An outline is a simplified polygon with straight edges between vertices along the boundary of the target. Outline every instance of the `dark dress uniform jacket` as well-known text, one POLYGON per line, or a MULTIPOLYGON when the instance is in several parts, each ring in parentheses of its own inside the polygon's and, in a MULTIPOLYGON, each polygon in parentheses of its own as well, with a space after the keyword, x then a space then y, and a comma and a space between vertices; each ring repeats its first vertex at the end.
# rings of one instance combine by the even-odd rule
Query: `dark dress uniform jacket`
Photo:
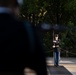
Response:
MULTIPOLYGON (((8 13, 0 13, 0 71, 3 71, 10 72, 8 71, 12 72, 10 71, 14 72, 14 71, 18 72, 22 72, 25 67, 29 67, 35 70, 37 74, 38 75, 45 75, 47 74, 46 70, 46 66, 45 57, 43 50, 37 37, 37 36, 34 35, 35 39, 34 37, 35 42, 34 47, 34 52, 31 53, 30 51, 29 40, 28 34, 23 24, 22 23, 22 22, 17 21, 15 17, 12 17, 14 16, 8 13)), ((36 34, 35 31, 34 34, 36 34)))

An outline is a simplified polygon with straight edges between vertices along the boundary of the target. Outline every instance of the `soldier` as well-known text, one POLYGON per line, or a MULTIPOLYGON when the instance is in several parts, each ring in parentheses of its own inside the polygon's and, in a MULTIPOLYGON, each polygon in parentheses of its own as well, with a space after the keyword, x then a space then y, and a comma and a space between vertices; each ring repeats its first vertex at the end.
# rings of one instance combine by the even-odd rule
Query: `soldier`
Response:
MULTIPOLYGON (((28 22, 21 22, 18 20, 16 15, 19 13, 19 9, 18 11, 14 10, 16 6, 18 6, 22 4, 24 2, 21 0, 0 0, 0 72, 8 73, 12 73, 16 72, 18 75, 20 75, 18 74, 23 75, 23 72, 26 67, 28 67, 34 70, 36 70, 34 71, 38 74, 36 75, 47 75, 46 64, 45 55, 42 47, 40 42, 39 41, 35 31, 32 36, 32 33, 30 37, 29 35, 30 35, 28 31, 27 30, 28 28, 31 29, 28 27, 27 29, 28 24, 29 25, 31 24, 28 22), (33 39, 35 40, 30 40, 33 39)), ((31 32, 33 32, 35 30, 31 28, 33 31, 29 30, 31 32)))
POLYGON ((54 43, 53 47, 54 51, 54 66, 56 66, 56 68, 59 64, 59 56, 60 58, 59 54, 60 50, 59 52, 59 38, 58 34, 55 34, 53 42, 54 43))

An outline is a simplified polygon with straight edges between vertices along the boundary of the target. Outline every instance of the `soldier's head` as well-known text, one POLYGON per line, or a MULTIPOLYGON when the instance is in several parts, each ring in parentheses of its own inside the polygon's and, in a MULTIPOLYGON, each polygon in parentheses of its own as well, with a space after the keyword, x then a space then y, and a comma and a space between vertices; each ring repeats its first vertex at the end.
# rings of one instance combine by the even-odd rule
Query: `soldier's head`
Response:
POLYGON ((0 0, 0 7, 3 7, 10 8, 12 13, 16 16, 18 16, 19 12, 19 9, 22 4, 23 4, 23 0, 0 0))
POLYGON ((11 7, 18 6, 22 5, 23 1, 24 0, 0 0, 0 6, 5 7, 11 7))

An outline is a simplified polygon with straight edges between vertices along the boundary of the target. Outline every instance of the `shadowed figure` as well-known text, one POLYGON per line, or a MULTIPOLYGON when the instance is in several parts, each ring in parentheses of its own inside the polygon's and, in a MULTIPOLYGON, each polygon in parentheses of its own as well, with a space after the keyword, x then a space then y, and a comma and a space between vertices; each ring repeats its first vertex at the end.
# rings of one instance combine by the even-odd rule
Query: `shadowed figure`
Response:
MULTIPOLYGON (((39 41, 41 41, 38 38, 37 33, 36 35, 35 29, 33 29, 30 23, 26 21, 24 22, 18 21, 16 14, 15 16, 15 12, 14 7, 15 9, 16 5, 18 6, 23 3, 18 1, 20 0, 0 0, 0 73, 4 73, 2 74, 6 73, 10 74, 11 73, 15 75, 23 75, 23 72, 26 67, 28 67, 32 69, 36 72, 37 75, 47 75, 46 65, 45 54, 41 44, 39 41), (27 29, 29 28, 29 29, 31 28, 31 30, 29 30, 29 31, 33 33, 30 33, 32 34, 30 38, 29 36, 30 36, 28 31, 27 29), (31 26, 29 27, 27 28, 28 25, 31 26)), ((19 12, 18 10, 16 13, 19 12)))

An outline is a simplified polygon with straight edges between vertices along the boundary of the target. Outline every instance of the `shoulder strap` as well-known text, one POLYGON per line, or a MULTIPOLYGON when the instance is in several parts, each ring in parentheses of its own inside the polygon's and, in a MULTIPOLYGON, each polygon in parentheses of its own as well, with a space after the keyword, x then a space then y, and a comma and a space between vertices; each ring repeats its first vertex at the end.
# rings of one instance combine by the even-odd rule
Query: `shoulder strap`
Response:
POLYGON ((35 39, 34 34, 31 24, 27 21, 25 21, 24 24, 24 26, 27 32, 28 36, 30 43, 29 41, 30 45, 30 52, 33 53, 34 51, 34 46, 35 48, 34 44, 35 45, 34 37, 35 39))

